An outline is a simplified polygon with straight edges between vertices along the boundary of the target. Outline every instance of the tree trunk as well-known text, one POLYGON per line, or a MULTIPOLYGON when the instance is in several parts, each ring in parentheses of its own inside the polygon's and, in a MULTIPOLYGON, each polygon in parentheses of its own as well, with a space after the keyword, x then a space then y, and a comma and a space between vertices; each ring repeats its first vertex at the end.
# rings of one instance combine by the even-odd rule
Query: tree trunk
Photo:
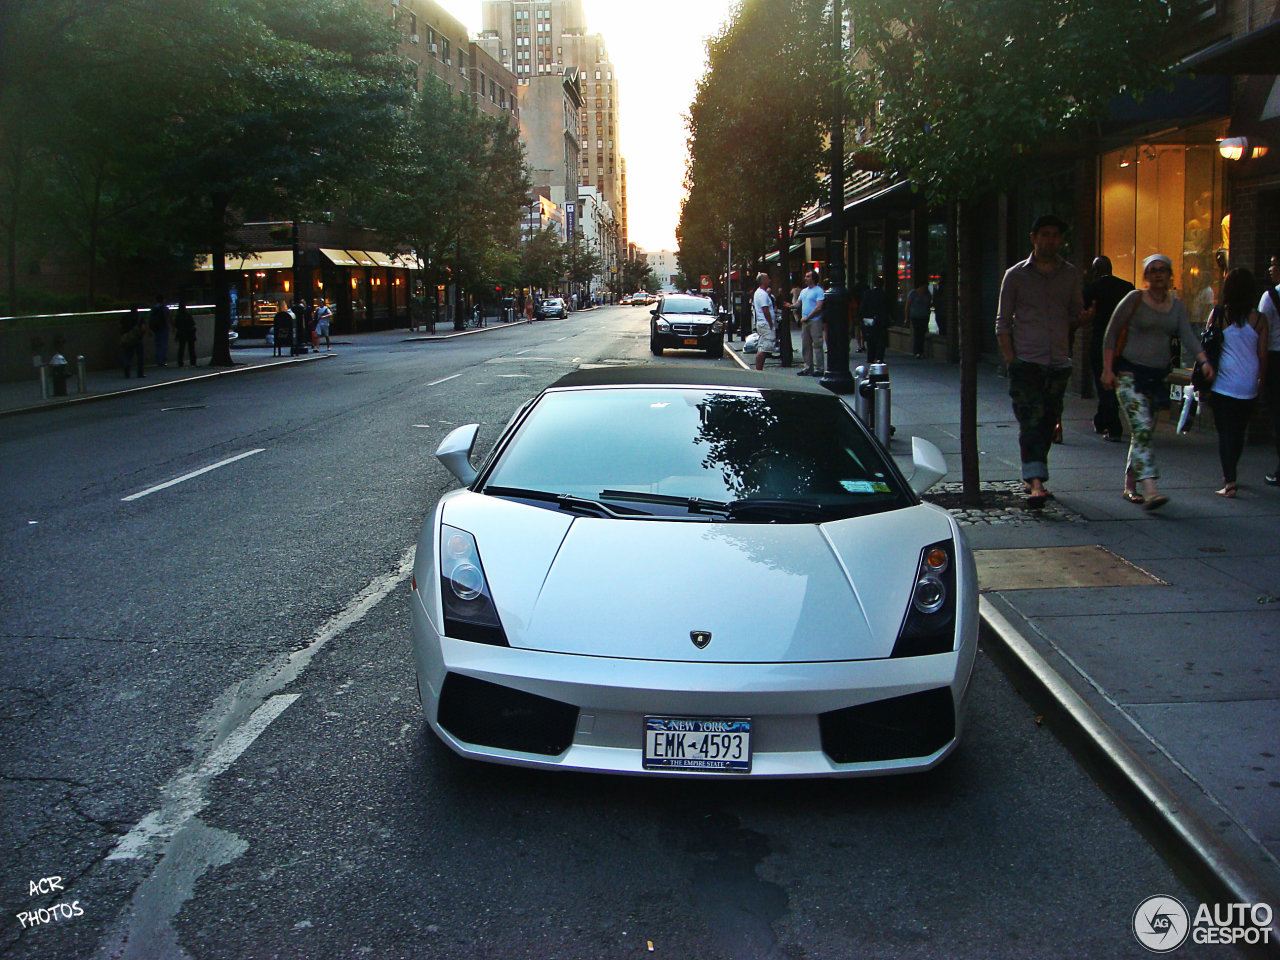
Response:
POLYGON ((226 214, 229 198, 225 192, 216 192, 212 195, 213 239, 211 254, 212 280, 214 288, 215 318, 210 360, 210 367, 229 367, 234 365, 230 353, 229 341, 230 325, 230 301, 225 262, 226 238, 226 214))
POLYGON ((971 203, 957 203, 956 208, 956 227, 954 238, 957 254, 957 321, 959 325, 961 384, 960 432, 963 490, 962 502, 965 507, 981 507, 983 502, 980 486, 979 450, 977 432, 977 369, 981 346, 981 322, 974 308, 977 279, 974 267, 975 246, 968 235, 973 218, 971 203))

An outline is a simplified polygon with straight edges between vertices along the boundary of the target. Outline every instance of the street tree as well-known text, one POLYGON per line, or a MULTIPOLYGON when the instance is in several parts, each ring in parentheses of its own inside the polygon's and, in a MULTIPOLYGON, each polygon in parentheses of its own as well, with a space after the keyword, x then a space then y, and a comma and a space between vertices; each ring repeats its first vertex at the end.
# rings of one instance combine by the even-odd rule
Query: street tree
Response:
POLYGON ((974 200, 1019 181, 1047 143, 1065 138, 1087 121, 1097 119, 1117 95, 1138 94, 1161 83, 1168 65, 1159 56, 1184 4, 1162 0, 979 0, 966 4, 919 0, 848 0, 853 28, 849 89, 853 111, 866 117, 868 103, 880 102, 870 143, 882 151, 893 175, 910 180, 932 203, 956 210, 957 313, 960 320, 962 465, 965 503, 980 504, 977 432, 977 362, 981 342, 979 320, 973 308, 975 284, 967 238, 974 200))

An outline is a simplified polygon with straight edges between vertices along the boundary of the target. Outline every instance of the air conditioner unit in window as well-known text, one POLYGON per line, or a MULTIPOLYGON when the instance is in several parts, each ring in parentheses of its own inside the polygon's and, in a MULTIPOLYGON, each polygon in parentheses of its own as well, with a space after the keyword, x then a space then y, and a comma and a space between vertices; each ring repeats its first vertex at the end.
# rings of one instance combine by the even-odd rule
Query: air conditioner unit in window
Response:
POLYGON ((410 34, 410 42, 416 44, 420 42, 420 38, 418 34, 410 34))
POLYGON ((430 45, 430 51, 433 55, 438 53, 438 44, 433 41, 430 45))

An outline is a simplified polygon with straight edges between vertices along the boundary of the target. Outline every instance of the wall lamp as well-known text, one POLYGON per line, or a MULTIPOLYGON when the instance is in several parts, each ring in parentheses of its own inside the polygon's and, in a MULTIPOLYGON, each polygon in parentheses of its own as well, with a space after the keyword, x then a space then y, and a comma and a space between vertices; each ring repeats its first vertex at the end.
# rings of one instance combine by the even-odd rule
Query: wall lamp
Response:
POLYGON ((1219 154, 1225 159, 1235 161, 1261 158, 1268 153, 1268 144, 1260 138, 1236 137, 1222 139, 1218 143, 1219 154))

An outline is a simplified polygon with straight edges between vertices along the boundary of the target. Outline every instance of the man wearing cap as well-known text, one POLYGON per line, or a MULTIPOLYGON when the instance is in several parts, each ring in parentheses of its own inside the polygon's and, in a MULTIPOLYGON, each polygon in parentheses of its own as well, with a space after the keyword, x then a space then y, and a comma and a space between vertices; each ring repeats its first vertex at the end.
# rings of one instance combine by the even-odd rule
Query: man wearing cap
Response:
POLYGON ((1018 426, 1022 477, 1027 486, 1027 507, 1041 509, 1050 495, 1043 485, 1048 478, 1047 459, 1062 412, 1063 398, 1072 371, 1071 342, 1076 327, 1092 320, 1095 310, 1084 308, 1081 272, 1059 255, 1066 222, 1051 214, 1035 219, 1030 237, 1034 249, 1030 257, 1008 269, 1001 284, 996 334, 1008 371, 1010 396, 1018 426))

